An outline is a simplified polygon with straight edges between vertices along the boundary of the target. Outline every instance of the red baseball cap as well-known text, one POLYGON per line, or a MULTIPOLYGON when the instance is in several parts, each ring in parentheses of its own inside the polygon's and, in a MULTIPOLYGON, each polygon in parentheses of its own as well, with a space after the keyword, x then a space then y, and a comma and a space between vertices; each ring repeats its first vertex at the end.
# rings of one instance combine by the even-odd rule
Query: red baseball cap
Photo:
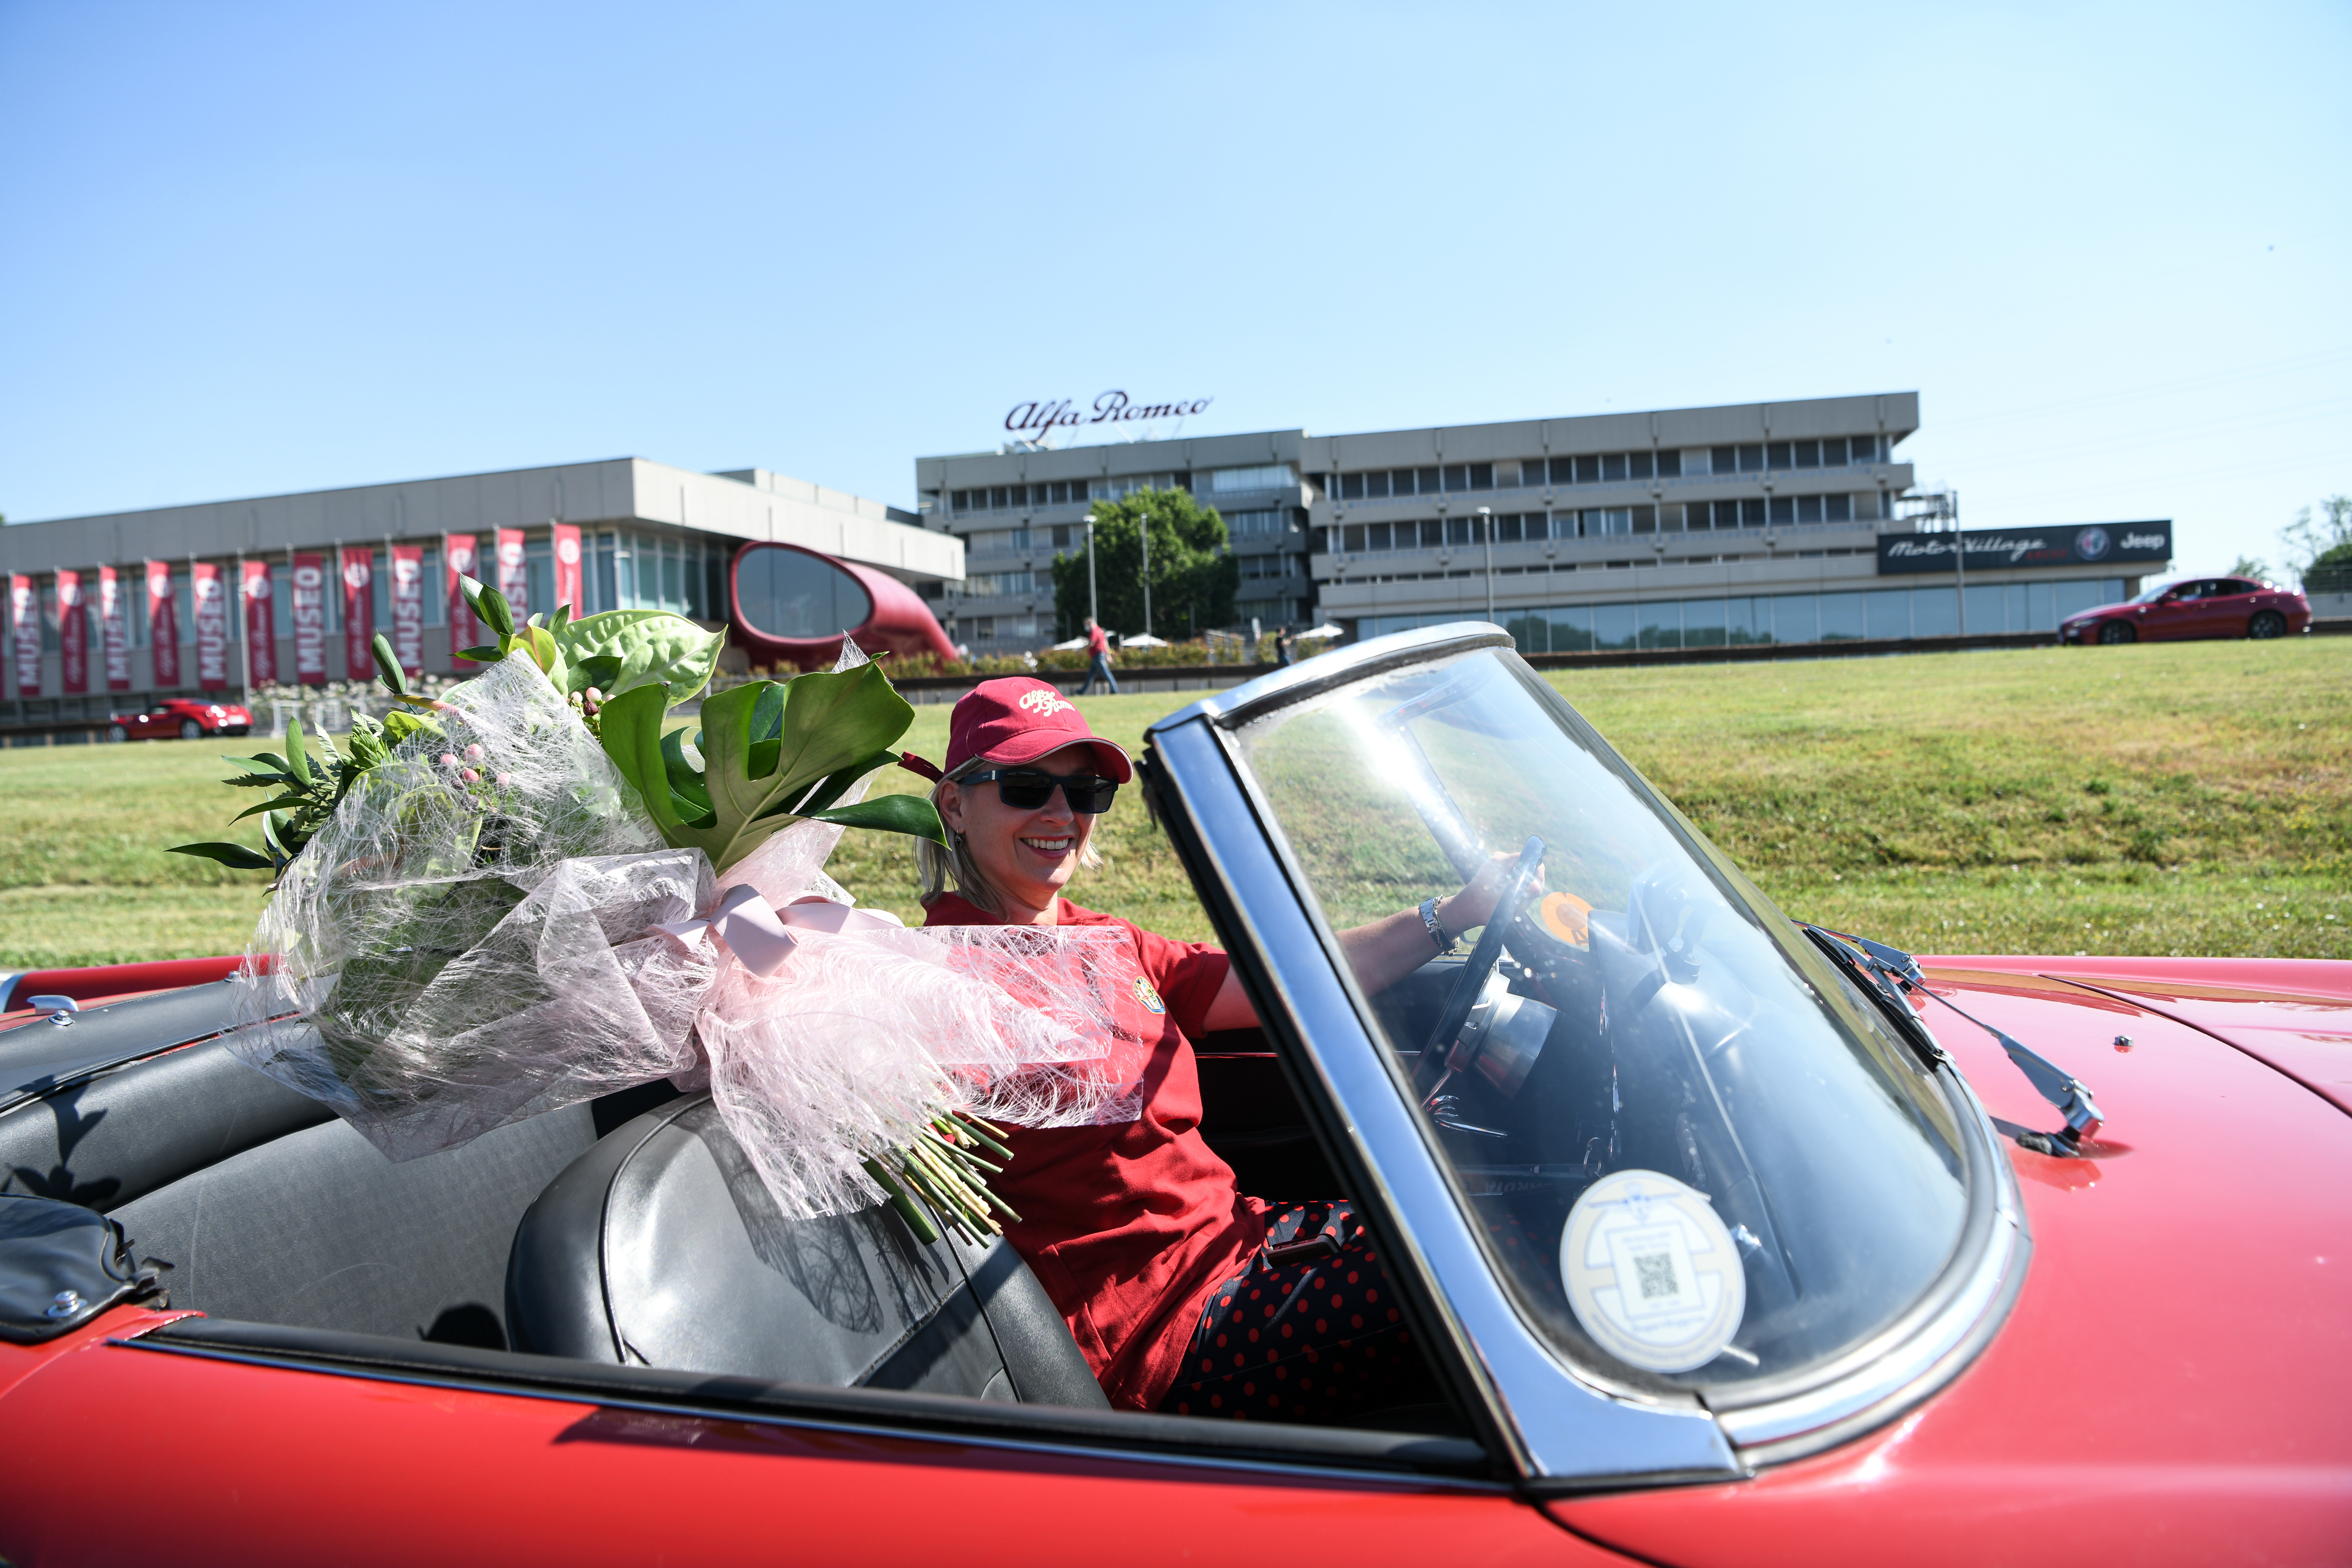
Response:
MULTIPOLYGON (((960 699, 952 713, 945 771, 951 771, 974 758, 1007 766, 1025 765, 1071 744, 1090 744, 1105 774, 1123 784, 1132 778, 1131 761, 1121 747, 1093 733, 1076 706, 1052 685, 1034 677, 1014 676, 985 681, 960 699)), ((900 761, 908 769, 937 779, 942 773, 909 752, 900 761)))

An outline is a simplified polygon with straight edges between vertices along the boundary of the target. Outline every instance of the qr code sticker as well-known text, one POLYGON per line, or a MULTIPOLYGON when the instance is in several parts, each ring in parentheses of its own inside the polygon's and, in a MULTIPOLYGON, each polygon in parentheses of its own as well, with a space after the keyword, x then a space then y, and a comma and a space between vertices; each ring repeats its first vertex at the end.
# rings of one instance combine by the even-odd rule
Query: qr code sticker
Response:
POLYGON ((1637 1270, 1640 1296, 1645 1300, 1663 1297, 1675 1297, 1681 1294, 1671 1254, 1662 1253, 1636 1255, 1633 1260, 1637 1270))

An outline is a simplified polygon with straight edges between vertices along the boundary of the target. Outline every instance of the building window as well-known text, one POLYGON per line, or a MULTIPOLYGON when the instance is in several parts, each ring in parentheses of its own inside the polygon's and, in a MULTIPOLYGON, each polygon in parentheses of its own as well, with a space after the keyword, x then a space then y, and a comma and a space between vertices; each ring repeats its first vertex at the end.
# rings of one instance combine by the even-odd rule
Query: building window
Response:
POLYGON ((1774 497, 1769 498, 1769 520, 1775 525, 1791 524, 1796 520, 1794 497, 1774 497))
POLYGON ((1773 471, 1785 471, 1791 466, 1790 443, 1780 442, 1767 444, 1767 466, 1773 471))
POLYGON ((1743 473, 1763 471, 1765 467, 1764 448, 1761 444, 1743 444, 1737 447, 1737 470, 1743 473))
POLYGON ((1252 538, 1277 537, 1290 531, 1286 511, 1278 509, 1223 513, 1229 537, 1252 538))
POLYGON ((1795 520, 1800 523, 1818 523, 1823 521, 1822 497, 1818 496, 1795 497, 1795 520))
POLYGON ((1238 492, 1294 487, 1297 482, 1295 469, 1287 464, 1213 470, 1209 476, 1212 493, 1238 492))
POLYGON ((1793 444, 1793 465, 1798 468, 1820 467, 1822 444, 1817 441, 1805 441, 1793 444))

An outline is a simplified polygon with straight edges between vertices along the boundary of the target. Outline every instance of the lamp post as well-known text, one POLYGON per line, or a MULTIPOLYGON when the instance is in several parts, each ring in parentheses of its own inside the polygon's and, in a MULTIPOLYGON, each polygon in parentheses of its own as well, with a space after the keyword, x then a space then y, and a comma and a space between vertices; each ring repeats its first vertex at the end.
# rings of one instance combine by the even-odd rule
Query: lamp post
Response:
POLYGON ((1485 545, 1487 611, 1487 619, 1490 623, 1495 622, 1495 598, 1494 571, 1492 556, 1493 528, 1491 507, 1481 507, 1476 509, 1476 515, 1482 519, 1482 528, 1485 537, 1485 545))
POLYGON ((1093 513, 1084 515, 1083 522, 1086 528, 1089 593, 1089 618, 1098 623, 1095 559, 1094 531, 1097 519, 1093 513))
POLYGON ((1139 518, 1142 549, 1142 588, 1144 605, 1144 634, 1148 637, 1152 634, 1149 559, 1149 512, 1147 508, 1139 518))

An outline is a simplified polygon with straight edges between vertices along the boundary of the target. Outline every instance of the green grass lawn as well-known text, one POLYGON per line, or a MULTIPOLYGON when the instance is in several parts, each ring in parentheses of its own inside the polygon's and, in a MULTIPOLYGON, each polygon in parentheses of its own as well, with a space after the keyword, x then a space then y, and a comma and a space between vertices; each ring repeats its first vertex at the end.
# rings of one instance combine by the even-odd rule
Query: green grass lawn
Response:
MULTIPOLYGON (((2352 956, 2352 638, 1555 673, 1555 685, 1790 913, 1928 952, 2176 954, 2352 956)), ((263 901, 260 879, 163 852, 171 843, 225 836, 257 842, 253 824, 225 821, 252 798, 219 786, 221 743, 152 742, 123 747, 0 751, 0 967, 44 967, 227 952, 241 947, 263 901)), ((1131 796, 1104 820, 1097 841, 1108 863, 1081 879, 1074 896, 1175 936, 1212 936, 1172 852, 1131 796)), ((916 917, 911 850, 887 835, 848 834, 832 871, 866 902, 916 917)), ((1084 698, 1079 706, 1106 737, 1136 745, 1145 726, 1189 697, 1084 698)), ((937 759, 943 754, 948 709, 922 707, 906 745, 937 759)), ((919 789, 913 776, 891 771, 876 789, 919 789)))

